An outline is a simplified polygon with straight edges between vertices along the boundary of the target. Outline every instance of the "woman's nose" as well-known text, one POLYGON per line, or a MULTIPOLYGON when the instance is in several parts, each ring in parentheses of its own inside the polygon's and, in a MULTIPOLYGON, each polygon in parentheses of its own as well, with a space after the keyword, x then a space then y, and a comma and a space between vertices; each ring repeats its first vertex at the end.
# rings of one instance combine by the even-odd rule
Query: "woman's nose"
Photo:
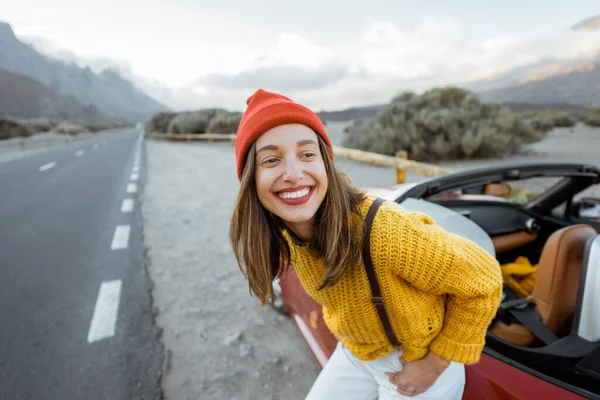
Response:
POLYGON ((292 182, 300 180, 303 178, 303 173, 301 168, 296 159, 291 161, 288 161, 286 164, 284 176, 284 180, 292 182))

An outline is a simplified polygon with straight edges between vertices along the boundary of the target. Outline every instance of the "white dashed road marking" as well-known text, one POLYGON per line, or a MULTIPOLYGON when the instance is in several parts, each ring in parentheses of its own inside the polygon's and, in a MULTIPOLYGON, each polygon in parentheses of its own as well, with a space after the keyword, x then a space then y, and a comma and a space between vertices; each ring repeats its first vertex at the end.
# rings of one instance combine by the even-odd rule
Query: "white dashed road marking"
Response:
POLYGON ((121 212, 126 213, 132 212, 132 211, 134 207, 134 203, 133 199, 127 198, 128 199, 124 199, 122 204, 121 211, 121 212))
POLYGON ((49 163, 44 165, 39 168, 40 171, 44 171, 54 167, 56 164, 56 162, 51 162, 49 163))
POLYGON ((111 250, 126 249, 128 246, 129 238, 131 229, 129 225, 120 225, 116 227, 111 245, 111 250))
POLYGON ((139 166, 134 166, 133 168, 133 172, 139 172, 139 166))
POLYGON ((134 181, 138 180, 139 176, 139 174, 137 173, 132 173, 130 177, 131 180, 134 181))
POLYGON ((84 150, 78 150, 75 154, 76 156, 80 156, 84 154, 84 150))
POLYGON ((94 144, 93 148, 96 149, 98 149, 99 145, 98 147, 98 144, 94 144))
POLYGON ((137 185, 134 183, 129 183, 127 187, 127 192, 130 193, 135 193, 137 190, 137 185))
POLYGON ((91 343, 114 336, 118 312, 122 282, 121 280, 115 280, 113 281, 103 282, 100 287, 94 311, 87 338, 89 344, 91 343))

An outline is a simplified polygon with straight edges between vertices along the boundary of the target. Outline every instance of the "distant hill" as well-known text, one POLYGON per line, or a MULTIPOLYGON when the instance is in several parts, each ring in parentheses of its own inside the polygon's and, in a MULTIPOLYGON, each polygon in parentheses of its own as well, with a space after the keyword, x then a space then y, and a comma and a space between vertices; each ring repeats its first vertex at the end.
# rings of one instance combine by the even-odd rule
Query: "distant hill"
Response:
MULTIPOLYGON (((548 102, 561 103, 585 107, 600 107, 600 53, 590 57, 569 61, 554 59, 548 59, 522 67, 514 69, 494 77, 473 82, 465 87, 473 91, 485 102, 515 102, 535 104, 548 102)), ((579 22, 571 27, 572 31, 580 30, 600 30, 600 15, 579 22)))
POLYGON ((380 104, 378 105, 362 106, 350 108, 349 109, 334 111, 321 111, 316 114, 323 120, 321 121, 346 121, 368 119, 376 118, 379 113, 383 111, 387 104, 380 104))
POLYGON ((586 107, 565 103, 528 103, 508 102, 504 102, 499 104, 501 104, 509 109, 514 112, 537 111, 552 109, 553 110, 569 111, 586 109, 586 107))
POLYGON ((72 95, 65 95, 33 79, 4 70, 0 70, 0 116, 7 116, 19 118, 29 118, 46 117, 59 120, 66 120, 88 124, 106 124, 123 122, 106 114, 93 105, 84 105, 72 95))
POLYGON ((107 113, 131 122, 145 121, 157 112, 170 110, 138 89, 129 81, 125 79, 116 71, 106 70, 96 75, 90 68, 81 68, 74 63, 70 63, 51 58, 38 52, 32 47, 20 41, 14 34, 10 25, 0 21, 0 68, 15 73, 34 79, 59 93, 71 95, 78 99, 82 104, 92 104, 107 113))
POLYGON ((543 103, 549 100, 558 103, 564 103, 586 107, 600 107, 600 62, 586 63, 584 67, 573 69, 566 69, 558 73, 525 81, 504 87, 486 90, 477 93, 481 100, 485 102, 511 102, 534 103, 543 103))

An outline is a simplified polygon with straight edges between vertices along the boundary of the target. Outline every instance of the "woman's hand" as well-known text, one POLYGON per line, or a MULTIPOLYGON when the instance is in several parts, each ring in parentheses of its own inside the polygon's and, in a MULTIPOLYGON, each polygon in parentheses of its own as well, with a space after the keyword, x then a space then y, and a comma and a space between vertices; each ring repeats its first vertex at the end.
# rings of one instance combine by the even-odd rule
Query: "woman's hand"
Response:
POLYGON ((438 356, 434 353, 430 351, 426 356, 421 359, 408 363, 401 357, 400 361, 403 366, 402 372, 396 373, 388 373, 391 382, 397 386, 399 393, 406 396, 414 396, 424 392, 430 387, 445 370, 448 366, 450 362, 438 356))

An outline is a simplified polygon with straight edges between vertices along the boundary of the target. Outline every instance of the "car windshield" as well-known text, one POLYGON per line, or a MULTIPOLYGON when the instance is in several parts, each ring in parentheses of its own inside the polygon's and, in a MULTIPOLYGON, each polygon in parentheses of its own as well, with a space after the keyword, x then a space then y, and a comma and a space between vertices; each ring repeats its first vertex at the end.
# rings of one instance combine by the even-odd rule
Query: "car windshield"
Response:
POLYGON ((536 178, 525 179, 516 181, 502 182, 510 187, 510 191, 506 196, 499 195, 497 196, 504 197, 508 202, 519 204, 524 204, 530 202, 549 190, 559 182, 565 178, 563 177, 534 177, 536 178))
POLYGON ((474 187, 443 193, 430 197, 430 200, 436 200, 449 199, 464 200, 477 199, 495 201, 504 201, 515 204, 525 204, 535 199, 547 191, 561 181, 565 177, 534 177, 528 179, 500 181, 487 185, 474 187))

